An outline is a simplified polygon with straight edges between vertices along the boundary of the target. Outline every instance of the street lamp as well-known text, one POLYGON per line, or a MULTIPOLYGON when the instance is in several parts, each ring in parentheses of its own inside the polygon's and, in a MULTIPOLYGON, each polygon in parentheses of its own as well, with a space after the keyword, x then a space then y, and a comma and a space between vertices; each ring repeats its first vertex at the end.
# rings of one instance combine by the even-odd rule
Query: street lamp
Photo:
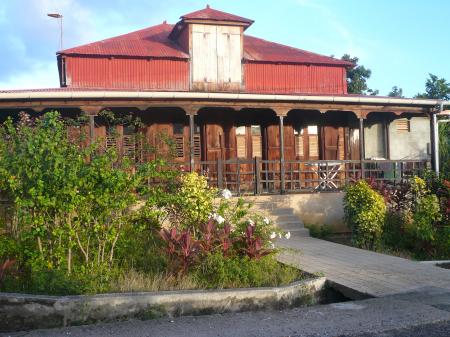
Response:
POLYGON ((48 13, 47 15, 52 18, 59 19, 60 27, 60 50, 64 49, 63 48, 63 15, 62 15, 58 13, 48 13))

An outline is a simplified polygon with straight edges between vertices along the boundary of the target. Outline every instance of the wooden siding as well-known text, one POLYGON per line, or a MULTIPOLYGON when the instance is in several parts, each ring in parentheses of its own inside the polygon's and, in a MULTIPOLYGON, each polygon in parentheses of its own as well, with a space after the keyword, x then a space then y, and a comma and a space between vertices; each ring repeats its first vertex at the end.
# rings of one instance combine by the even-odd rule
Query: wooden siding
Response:
POLYGON ((114 58, 99 57, 66 57, 66 84, 71 87, 94 88, 129 89, 187 91, 189 88, 189 64, 187 60, 152 59, 114 58))
POLYGON ((192 27, 192 39, 191 52, 192 72, 191 76, 192 80, 192 84, 191 89, 195 91, 237 91, 241 88, 242 72, 241 60, 242 58, 242 46, 241 31, 240 27, 206 25, 194 24, 192 27))
POLYGON ((329 94, 347 94, 346 76, 346 72, 345 68, 336 66, 322 66, 312 65, 290 64, 254 63, 249 62, 244 64, 245 90, 250 93, 306 93, 329 94))

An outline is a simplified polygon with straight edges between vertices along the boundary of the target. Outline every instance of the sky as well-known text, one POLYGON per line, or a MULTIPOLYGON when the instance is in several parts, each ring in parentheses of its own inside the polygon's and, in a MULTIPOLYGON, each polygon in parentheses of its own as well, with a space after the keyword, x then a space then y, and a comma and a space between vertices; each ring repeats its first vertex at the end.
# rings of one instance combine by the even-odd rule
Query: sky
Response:
POLYGON ((410 97, 424 90, 424 84, 430 72, 450 81, 450 26, 448 22, 450 10, 450 1, 445 0, 280 0, 79 0, 0 0, 0 89, 37 88, 59 87, 55 52, 59 49, 59 30, 58 21, 45 15, 52 12, 61 13, 64 17, 64 49, 122 34, 161 23, 166 20, 170 23, 176 23, 181 15, 203 8, 208 4, 213 8, 249 18, 256 21, 245 33, 258 37, 325 55, 340 57, 346 53, 360 58, 360 63, 372 70, 369 88, 380 90, 380 95, 386 95, 394 85, 402 87, 405 96, 410 97))

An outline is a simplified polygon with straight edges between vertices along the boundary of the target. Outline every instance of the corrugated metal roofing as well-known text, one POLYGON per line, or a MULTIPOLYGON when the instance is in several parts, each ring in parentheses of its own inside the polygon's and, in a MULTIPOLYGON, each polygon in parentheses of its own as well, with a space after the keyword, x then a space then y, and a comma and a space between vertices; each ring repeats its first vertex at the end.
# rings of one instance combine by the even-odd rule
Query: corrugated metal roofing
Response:
MULTIPOLYGON (((177 58, 188 59, 189 55, 183 51, 179 45, 168 37, 174 26, 169 24, 164 23, 159 25, 151 27, 123 35, 61 51, 60 54, 92 55, 138 57, 177 58)), ((244 59, 257 62, 269 62, 313 64, 352 66, 351 63, 288 46, 268 41, 255 37, 244 35, 244 59)))
POLYGON ((251 61, 264 62, 298 63, 305 64, 315 64, 332 65, 353 66, 353 64, 349 62, 336 59, 331 57, 325 56, 300 49, 276 43, 250 36, 244 35, 244 59, 251 61))
POLYGON ((181 16, 181 19, 186 20, 197 20, 195 19, 205 20, 222 21, 239 22, 248 24, 250 25, 255 21, 235 15, 217 10, 211 8, 208 6, 204 9, 200 10, 181 16))
POLYGON ((173 29, 173 25, 165 23, 154 26, 126 34, 96 42, 60 51, 59 54, 69 54, 92 55, 113 56, 144 57, 171 58, 177 58, 188 59, 189 55, 184 52, 178 44, 168 38, 168 36, 173 29))

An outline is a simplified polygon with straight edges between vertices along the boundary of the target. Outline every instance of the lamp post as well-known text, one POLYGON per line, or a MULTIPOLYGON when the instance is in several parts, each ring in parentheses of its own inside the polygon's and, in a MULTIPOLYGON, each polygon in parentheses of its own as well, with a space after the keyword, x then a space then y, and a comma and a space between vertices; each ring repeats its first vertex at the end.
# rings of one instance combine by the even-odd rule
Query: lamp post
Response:
POLYGON ((59 19, 60 29, 60 50, 64 49, 63 48, 63 15, 62 15, 58 13, 49 13, 48 16, 52 18, 59 19))

